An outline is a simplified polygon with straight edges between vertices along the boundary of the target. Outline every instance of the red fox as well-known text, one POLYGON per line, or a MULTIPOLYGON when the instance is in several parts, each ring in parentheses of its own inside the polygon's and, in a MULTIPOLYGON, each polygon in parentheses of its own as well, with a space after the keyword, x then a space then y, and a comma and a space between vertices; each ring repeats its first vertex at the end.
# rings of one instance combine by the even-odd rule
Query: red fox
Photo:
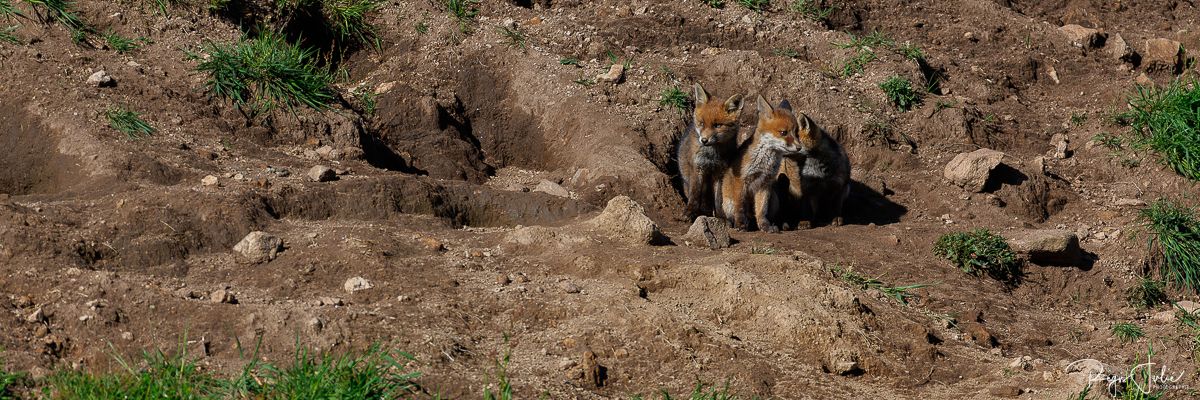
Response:
POLYGON ((800 144, 801 150, 798 154, 790 155, 784 163, 783 174, 788 177, 788 191, 791 197, 800 204, 807 203, 811 209, 811 224, 826 220, 833 226, 840 226, 843 222, 842 214, 844 202, 849 194, 851 167, 849 160, 842 146, 807 116, 801 113, 798 118, 800 144))
MULTIPOLYGON (((788 101, 784 99, 777 108, 773 107, 761 95, 756 98, 758 120, 755 132, 750 140, 739 147, 740 157, 736 158, 724 175, 721 186, 721 209, 723 216, 739 229, 748 229, 751 213, 759 230, 770 232, 779 232, 780 226, 776 215, 781 204, 776 192, 776 185, 785 157, 799 156, 801 149, 800 127, 788 101), (746 208, 750 203, 753 208, 752 212, 746 208)), ((793 175, 791 180, 799 176, 793 175)))
POLYGON ((742 109, 742 95, 736 94, 723 101, 711 99, 709 94, 698 82, 694 87, 694 94, 695 105, 693 113, 693 120, 677 148, 676 155, 687 203, 686 215, 689 221, 701 215, 712 215, 716 210, 716 203, 719 192, 717 187, 731 160, 736 157, 739 124, 738 120, 742 109))

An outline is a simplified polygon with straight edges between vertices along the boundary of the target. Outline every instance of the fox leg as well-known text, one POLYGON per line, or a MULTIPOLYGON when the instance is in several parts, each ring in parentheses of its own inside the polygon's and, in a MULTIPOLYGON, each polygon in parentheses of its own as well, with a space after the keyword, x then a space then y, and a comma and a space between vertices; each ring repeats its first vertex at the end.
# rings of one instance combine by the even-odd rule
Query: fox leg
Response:
POLYGON ((832 217, 830 224, 832 226, 841 226, 843 223, 843 209, 844 203, 849 193, 849 186, 845 186, 835 194, 831 194, 829 199, 830 205, 830 214, 832 217))
POLYGON ((772 215, 772 202, 773 204, 772 192, 773 188, 769 187, 765 190, 760 190, 754 194, 754 208, 758 229, 765 232, 774 233, 779 233, 779 227, 773 224, 769 217, 772 215))
POLYGON ((707 205, 711 201, 712 195, 712 183, 710 178, 704 174, 701 174, 688 181, 686 211, 686 217, 689 222, 706 213, 707 205))

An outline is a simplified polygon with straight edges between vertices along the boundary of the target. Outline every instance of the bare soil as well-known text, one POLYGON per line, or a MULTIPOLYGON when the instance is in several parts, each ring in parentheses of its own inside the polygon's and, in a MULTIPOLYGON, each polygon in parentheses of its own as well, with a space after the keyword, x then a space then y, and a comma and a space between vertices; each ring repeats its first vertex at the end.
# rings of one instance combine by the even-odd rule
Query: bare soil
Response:
MULTIPOLYGON (((478 396, 501 353, 512 350, 511 376, 519 398, 616 398, 728 381, 733 392, 768 398, 1062 398, 1083 388, 1063 367, 1085 357, 1126 369, 1153 344, 1156 361, 1184 377, 1181 386, 1200 390, 1189 334, 1176 323, 1148 319, 1168 307, 1140 311, 1126 304, 1124 292, 1144 269, 1148 255, 1135 207, 1119 206, 1120 199, 1154 200, 1196 193, 1196 184, 1174 174, 1146 152, 1108 149, 1092 140, 1097 134, 1126 132, 1108 118, 1123 109, 1142 67, 1071 43, 1057 28, 1069 22, 1120 34, 1136 51, 1160 36, 1200 49, 1196 9, 1188 2, 1013 1, 967 0, 953 2, 860 0, 839 2, 827 25, 790 12, 781 0, 760 15, 732 4, 716 10, 699 1, 484 1, 468 35, 437 1, 389 1, 369 20, 379 27, 380 47, 357 50, 341 63, 348 75, 336 84, 347 100, 328 111, 297 110, 251 120, 203 92, 203 77, 183 51, 238 38, 240 22, 261 20, 209 13, 202 4, 173 5, 161 14, 152 3, 79 0, 75 7, 96 28, 153 41, 130 54, 75 45, 64 28, 22 19, 21 44, 0 44, 5 83, 0 86, 0 145, 0 259, 0 342, 8 367, 43 374, 58 368, 114 369, 111 350, 124 354, 185 344, 207 369, 226 370, 242 365, 238 346, 262 340, 264 358, 286 360, 298 343, 337 353, 384 343, 415 354, 425 390, 454 398, 478 396), (738 92, 785 99, 841 139, 852 159, 854 183, 844 226, 775 233, 735 232, 736 245, 722 251, 688 247, 679 239, 687 229, 671 150, 687 124, 678 111, 658 104, 663 88, 701 82, 718 97, 738 92), (932 244, 943 233, 983 227, 1005 234, 1032 227, 1077 230, 1094 263, 1081 267, 1025 265, 1025 278, 1014 287, 967 275, 933 254, 932 244), (663 246, 634 245, 590 234, 581 224, 619 194, 641 203, 674 243, 663 246), (984 193, 968 193, 942 179, 942 168, 954 155, 983 147, 1004 151, 1006 168, 984 193), (838 74, 852 50, 836 45, 875 30, 924 50, 926 69, 886 48, 858 75, 838 74), (930 70, 942 77, 939 90, 910 112, 888 105, 878 83, 897 74, 922 83, 930 70), (849 285, 829 271, 836 264, 895 285, 928 283, 908 305, 849 285), (250 265, 231 248, 255 229, 281 236, 286 249, 270 262, 250 265), (124 104, 160 130, 154 136, 132 141, 107 126, 103 110, 124 104), (632 64, 621 83, 578 84, 608 70, 608 53, 632 64), (1116 322, 1137 322, 1147 337, 1124 345, 1108 331, 1116 322), (525 49, 511 46, 496 29, 510 19, 529 38, 525 49), (317 163, 344 170, 336 182, 311 182, 304 173, 317 163), (602 387, 586 379, 580 364, 587 350, 605 370, 602 387), (377 113, 367 115, 348 93, 359 88, 377 93, 377 113), (1053 134, 1067 134, 1071 155, 1063 160, 1048 156, 1053 134), (562 227, 532 243, 513 238, 529 226, 562 227), (118 81, 114 88, 89 86, 86 77, 103 68, 118 81), (236 304, 210 302, 209 293, 222 288, 236 294, 236 304), (342 283, 364 276, 374 287, 349 294, 342 283), (533 189, 552 183, 570 191, 565 198, 533 189), (337 151, 332 158, 316 153, 324 145, 337 151), (40 307, 47 319, 26 321, 40 307)), ((1146 77, 1161 84, 1175 77, 1161 72, 1146 77)), ((1195 299, 1195 294, 1172 292, 1173 300, 1195 299)))

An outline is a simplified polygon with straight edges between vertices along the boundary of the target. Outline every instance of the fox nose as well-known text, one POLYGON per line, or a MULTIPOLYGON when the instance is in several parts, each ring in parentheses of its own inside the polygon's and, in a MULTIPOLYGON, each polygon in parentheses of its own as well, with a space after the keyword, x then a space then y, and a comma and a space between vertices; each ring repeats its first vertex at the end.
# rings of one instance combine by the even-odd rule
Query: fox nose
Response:
POLYGON ((709 138, 703 138, 703 137, 699 139, 699 140, 702 145, 707 145, 710 143, 711 139, 709 138))

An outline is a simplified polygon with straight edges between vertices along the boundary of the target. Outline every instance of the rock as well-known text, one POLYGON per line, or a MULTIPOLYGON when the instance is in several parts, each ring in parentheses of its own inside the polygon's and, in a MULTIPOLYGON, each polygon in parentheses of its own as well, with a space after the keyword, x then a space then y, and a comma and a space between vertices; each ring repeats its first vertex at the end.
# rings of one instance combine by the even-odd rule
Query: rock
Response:
POLYGON ((1042 265, 1061 265, 1065 266, 1076 265, 1083 261, 1083 251, 1080 247, 1078 236, 1073 232, 1061 229, 1041 229, 1039 230, 1023 230, 1008 235, 1008 242, 1014 251, 1028 255, 1030 262, 1042 265))
POLYGON ((1168 72, 1174 74, 1181 72, 1183 57, 1181 42, 1163 38, 1148 39, 1145 45, 1145 51, 1142 60, 1142 65, 1145 71, 1150 73, 1157 72, 1168 72))
POLYGON ((321 297, 316 301, 317 305, 322 306, 327 306, 325 305, 337 307, 342 306, 345 304, 343 300, 344 299, 332 297, 321 297))
POLYGON ((252 262, 259 263, 273 260, 283 249, 283 241, 278 237, 262 231, 253 231, 248 234, 238 243, 234 246, 233 250, 252 262))
POLYGON ((861 369, 857 361, 841 361, 834 364, 831 372, 836 373, 834 374, 845 376, 849 376, 856 375, 861 373, 861 369))
POLYGON ((311 180, 317 182, 325 182, 337 179, 336 173, 332 168, 322 165, 316 165, 307 172, 307 177, 311 180))
POLYGON ((1057 73, 1056 69, 1052 66, 1047 66, 1046 74, 1054 84, 1058 84, 1061 82, 1057 73))
POLYGON ((1196 314, 1200 309, 1200 303, 1185 300, 1174 303, 1174 309, 1179 310, 1181 309, 1186 312, 1190 314, 1196 314))
POLYGON ((308 325, 314 330, 312 331, 319 332, 324 326, 323 321, 318 317, 313 317, 308 321, 308 325))
POLYGON ((626 196, 617 196, 610 200, 602 213, 586 223, 603 234, 616 240, 631 244, 658 244, 666 241, 660 230, 656 223, 647 216, 642 206, 626 196))
POLYGON ((31 323, 40 323, 46 320, 45 314, 42 308, 39 307, 31 313, 25 317, 25 321, 31 323))
POLYGON ((334 150, 333 146, 328 145, 324 145, 316 149, 315 152, 320 158, 327 159, 331 159, 331 156, 334 150))
POLYGON ((984 188, 991 171, 999 165, 1005 154, 1001 152, 985 148, 968 153, 962 153, 954 157, 944 168, 944 176, 953 183, 971 192, 981 192, 984 188))
POLYGON ((435 238, 425 236, 420 238, 420 242, 427 250, 435 252, 440 252, 445 250, 445 247, 443 243, 435 238))
POLYGON ((362 277, 352 277, 345 282, 343 287, 345 291, 352 293, 358 291, 365 290, 373 288, 373 285, 366 279, 362 277))
POLYGON ((1067 135, 1059 133, 1061 134, 1054 134, 1051 139, 1050 143, 1054 148, 1051 153, 1051 157, 1058 159, 1064 159, 1070 156, 1068 149, 1069 139, 1067 135))
POLYGON ((499 274, 496 279, 496 283, 502 286, 506 286, 512 282, 511 278, 506 274, 499 274))
POLYGON ((1154 323, 1161 324, 1166 324, 1172 322, 1175 318, 1175 311, 1161 311, 1154 314, 1150 317, 1150 321, 1154 323))
POLYGON ((210 294, 209 299, 210 302, 215 303, 236 304, 237 300, 233 293, 227 290, 223 289, 218 290, 214 291, 210 294))
POLYGON ((1138 75, 1134 80, 1137 85, 1144 86, 1154 86, 1155 82, 1144 72, 1138 75))
POLYGON ((702 216, 697 218, 686 234, 681 238, 690 245, 698 245, 707 247, 711 249, 717 249, 729 247, 731 243, 730 232, 729 234, 730 226, 724 219, 713 217, 708 217, 702 216))
POLYGON ((1114 205, 1122 207, 1144 207, 1148 204, 1146 202, 1138 199, 1122 198, 1124 199, 1119 199, 1114 202, 1114 205))
POLYGON ((1106 40, 1104 50, 1107 55, 1118 60, 1129 63, 1133 63, 1138 60, 1138 54, 1128 44, 1120 34, 1114 33, 1106 40))
POLYGON ((622 81, 624 74, 624 65, 620 64, 614 63, 607 72, 596 76, 595 78, 597 82, 608 82, 616 84, 622 81))
POLYGON ((604 386, 606 379, 606 368, 600 365, 596 359, 596 355, 590 350, 583 353, 580 365, 582 366, 584 380, 586 384, 594 385, 594 387, 600 387, 604 386))
POLYGON ((98 87, 111 87, 116 85, 116 80, 109 75, 105 70, 99 70, 87 77, 87 84, 98 87))
POLYGON ((1107 38, 1106 34, 1094 28, 1089 28, 1074 24, 1069 24, 1058 28, 1074 45, 1085 49, 1098 48, 1103 46, 1107 38))
POLYGON ((980 346, 986 348, 991 348, 998 347, 999 344, 995 337, 980 323, 976 322, 967 322, 962 325, 963 331, 973 341, 980 346))
POLYGON ((1120 371, 1095 359, 1081 359, 1068 362, 1064 362, 1063 372, 1066 374, 1063 379, 1071 383, 1074 388, 1074 392, 1082 391, 1085 386, 1095 383, 1093 379, 1100 379, 1100 382, 1104 382, 1103 379, 1120 374, 1128 371, 1120 371))
POLYGON ((565 293, 572 294, 581 293, 581 288, 577 285, 573 283, 568 281, 564 281, 559 284, 559 286, 565 293))
POLYGON ((206 186, 212 186, 217 184, 218 182, 218 178, 212 175, 208 175, 201 179, 201 183, 206 186))
POLYGON ((124 331, 126 332, 122 332, 120 336, 123 340, 130 341, 134 339, 134 335, 130 332, 128 331, 124 331))
POLYGON ((533 190, 535 192, 541 192, 556 196, 570 198, 570 192, 559 184, 546 180, 541 180, 533 190))

